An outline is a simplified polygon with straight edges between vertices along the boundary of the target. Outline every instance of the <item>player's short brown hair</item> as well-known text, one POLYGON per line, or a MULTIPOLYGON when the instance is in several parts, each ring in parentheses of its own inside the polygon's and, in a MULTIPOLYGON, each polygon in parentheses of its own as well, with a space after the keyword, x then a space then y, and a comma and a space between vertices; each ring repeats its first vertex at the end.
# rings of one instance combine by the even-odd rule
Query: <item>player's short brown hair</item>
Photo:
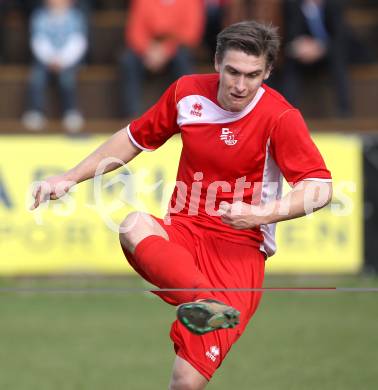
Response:
POLYGON ((277 58, 280 45, 280 38, 278 34, 278 29, 274 26, 253 21, 244 21, 233 24, 227 27, 218 34, 217 37, 216 51, 215 55, 218 62, 221 62, 227 49, 234 49, 242 51, 248 54, 257 56, 266 55, 267 65, 271 69, 277 58))

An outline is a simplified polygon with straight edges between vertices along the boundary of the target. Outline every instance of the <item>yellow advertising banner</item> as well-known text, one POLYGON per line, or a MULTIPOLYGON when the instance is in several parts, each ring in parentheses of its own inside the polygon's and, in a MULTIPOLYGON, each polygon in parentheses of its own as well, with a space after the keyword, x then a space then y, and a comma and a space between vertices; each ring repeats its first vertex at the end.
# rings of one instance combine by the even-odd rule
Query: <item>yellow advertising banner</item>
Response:
POLYGON ((70 138, 62 136, 25 136, 21 137, 3 136, 0 140, 0 275, 67 273, 73 272, 116 273, 128 272, 130 268, 125 260, 118 241, 118 226, 126 214, 134 209, 145 210, 160 215, 164 214, 169 195, 163 191, 163 183, 171 183, 173 188, 175 180, 181 141, 173 140, 155 153, 142 153, 126 168, 122 168, 113 173, 102 176, 96 181, 91 180, 74 187, 74 192, 61 200, 46 203, 33 212, 27 210, 31 203, 31 183, 62 172, 75 165, 104 141, 108 137, 96 136, 85 138, 70 138))
POLYGON ((361 270, 363 263, 363 184, 362 145, 360 140, 357 136, 334 135, 317 135, 314 139, 324 158, 333 178, 333 200, 327 207, 313 214, 294 220, 282 222, 277 225, 277 240, 278 252, 267 263, 267 272, 276 273, 354 273, 361 270))
MULTIPOLYGON (((173 138, 157 151, 140 155, 127 166, 114 172, 80 184, 63 199, 45 204, 33 212, 27 210, 31 203, 31 183, 64 171, 76 164, 105 140, 107 136, 72 138, 61 136, 1 136, 0 144, 0 275, 75 273, 123 273, 131 271, 118 244, 118 225, 130 210, 143 210, 158 216, 164 215, 171 192, 174 186, 181 145, 180 138, 173 138)), ((358 138, 333 135, 318 135, 315 140, 323 154, 335 180, 335 192, 333 204, 312 216, 279 224, 277 231, 278 253, 268 261, 268 272, 315 273, 357 272, 362 266, 362 183, 361 146, 358 138)))

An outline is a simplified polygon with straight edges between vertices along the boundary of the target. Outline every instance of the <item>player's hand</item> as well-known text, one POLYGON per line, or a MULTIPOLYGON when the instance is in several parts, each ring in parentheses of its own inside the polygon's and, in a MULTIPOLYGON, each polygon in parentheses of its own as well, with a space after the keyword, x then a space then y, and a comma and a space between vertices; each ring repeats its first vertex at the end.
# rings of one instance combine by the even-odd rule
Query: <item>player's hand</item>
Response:
POLYGON ((267 219, 263 211, 260 207, 251 205, 240 201, 231 204, 226 202, 220 202, 219 211, 221 215, 222 222, 238 230, 248 229, 252 229, 267 223, 267 219))
POLYGON ((148 70, 154 73, 159 72, 167 63, 170 59, 170 57, 166 51, 164 45, 159 42, 153 42, 149 47, 143 59, 144 65, 148 70))
POLYGON ((51 61, 48 65, 49 70, 53 73, 57 74, 61 72, 62 68, 60 62, 53 60, 55 61, 51 61))
POLYGON ((326 55, 326 48, 322 42, 318 40, 311 37, 305 36, 301 36, 292 41, 290 45, 290 49, 291 55, 299 61, 305 64, 310 64, 318 61, 326 55))
POLYGON ((36 209, 40 204, 48 200, 55 200, 60 198, 69 192, 70 188, 77 184, 73 181, 69 180, 63 175, 58 175, 45 179, 47 180, 41 181, 36 183, 33 189, 32 195, 34 202, 30 208, 32 210, 36 209))

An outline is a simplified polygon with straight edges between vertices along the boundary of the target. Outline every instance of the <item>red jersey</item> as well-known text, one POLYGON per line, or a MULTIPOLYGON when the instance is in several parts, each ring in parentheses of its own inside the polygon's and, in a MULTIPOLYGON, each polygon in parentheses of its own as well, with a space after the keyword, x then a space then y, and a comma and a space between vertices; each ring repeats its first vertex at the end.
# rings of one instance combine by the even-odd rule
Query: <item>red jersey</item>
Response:
POLYGON ((282 175, 290 183, 294 184, 303 180, 312 180, 331 181, 331 176, 317 148, 311 139, 306 125, 299 111, 291 106, 281 95, 266 85, 262 85, 254 98, 242 112, 225 111, 218 103, 217 98, 219 78, 218 74, 184 76, 171 85, 156 104, 141 117, 131 122, 127 129, 131 141, 140 149, 150 151, 159 147, 175 133, 180 133, 183 145, 178 170, 176 187, 170 202, 169 214, 179 217, 190 217, 191 221, 211 230, 219 232, 226 239, 238 242, 247 242, 258 247, 269 256, 275 252, 275 224, 263 225, 256 229, 237 230, 223 223, 218 213, 219 203, 223 201, 233 203, 239 200, 251 204, 267 203, 282 196, 282 175))

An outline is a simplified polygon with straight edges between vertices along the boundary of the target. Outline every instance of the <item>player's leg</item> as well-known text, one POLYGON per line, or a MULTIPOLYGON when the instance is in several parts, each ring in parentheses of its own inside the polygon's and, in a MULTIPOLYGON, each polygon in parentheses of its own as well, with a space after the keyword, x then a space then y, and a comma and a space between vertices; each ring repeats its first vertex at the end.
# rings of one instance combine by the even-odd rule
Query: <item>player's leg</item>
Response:
POLYGON ((150 236, 155 236, 160 237, 166 240, 170 240, 167 231, 150 215, 145 213, 139 212, 132 212, 126 216, 120 227, 120 234, 119 234, 121 245, 125 248, 132 254, 134 254, 137 246, 141 241, 150 236))
MULTIPOLYGON (((210 289, 214 287, 198 268, 195 263, 193 256, 187 248, 171 239, 166 229, 162 226, 152 217, 148 214, 139 212, 135 212, 128 215, 121 225, 120 230, 120 242, 126 256, 130 264, 143 278, 160 288, 175 289, 189 289, 186 291, 179 291, 159 292, 158 295, 167 302, 174 305, 178 305, 182 303, 200 299, 213 298, 213 293, 205 291, 198 291, 198 289, 210 289)), ((170 231, 173 231, 172 227, 167 227, 170 231)))
POLYGON ((201 390, 205 388, 208 382, 206 378, 191 365, 185 360, 178 356, 176 356, 173 367, 169 388, 169 390, 201 390))
POLYGON ((240 311, 240 323, 237 328, 221 329, 209 332, 199 336, 190 331, 180 320, 173 323, 170 335, 175 347, 176 354, 187 362, 209 381, 229 352, 232 346, 240 337, 258 306, 262 294, 261 289, 264 277, 265 259, 263 254, 258 249, 251 246, 226 241, 222 237, 218 237, 213 233, 205 232, 198 248, 199 267, 212 282, 214 286, 224 286, 224 290, 214 292, 215 298, 240 311), (256 288, 256 291, 248 291, 247 288, 256 288))
POLYGON ((63 112, 65 115, 69 112, 76 111, 77 109, 77 98, 76 94, 77 84, 76 76, 77 72, 77 67, 71 67, 61 70, 57 75, 59 87, 60 97, 61 95, 63 112))
POLYGON ((129 48, 122 53, 120 60, 121 83, 122 115, 129 118, 134 117, 140 114, 142 106, 142 86, 145 75, 145 68, 142 59, 139 55, 129 48))
POLYGON ((28 86, 27 109, 22 118, 22 122, 27 129, 34 131, 42 130, 45 125, 46 120, 44 110, 45 112, 45 92, 48 80, 49 73, 47 67, 36 61, 33 65, 28 86))

